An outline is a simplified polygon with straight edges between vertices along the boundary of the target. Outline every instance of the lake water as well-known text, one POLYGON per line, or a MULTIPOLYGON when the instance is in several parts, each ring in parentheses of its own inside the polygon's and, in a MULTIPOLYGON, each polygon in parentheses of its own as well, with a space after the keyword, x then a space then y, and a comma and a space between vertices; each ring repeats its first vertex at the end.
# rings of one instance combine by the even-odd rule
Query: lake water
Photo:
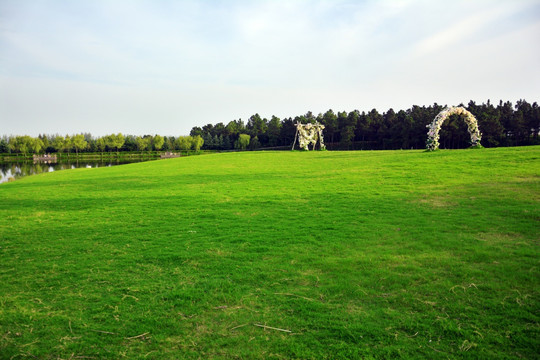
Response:
MULTIPOLYGON (((137 162, 141 162, 141 160, 133 161, 88 161, 84 161, 61 163, 56 163, 48 164, 40 162, 35 163, 31 162, 18 162, 0 163, 0 183, 11 181, 27 176, 48 172, 59 171, 68 169, 83 168, 92 168, 107 167, 137 162)), ((146 162, 150 160, 142 160, 146 162)))

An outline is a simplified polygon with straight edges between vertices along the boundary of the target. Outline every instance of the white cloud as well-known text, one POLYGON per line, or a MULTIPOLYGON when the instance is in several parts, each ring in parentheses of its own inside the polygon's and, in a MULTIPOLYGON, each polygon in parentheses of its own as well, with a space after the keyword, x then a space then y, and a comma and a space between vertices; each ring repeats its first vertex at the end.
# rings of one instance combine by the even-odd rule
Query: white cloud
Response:
POLYGON ((46 119, 61 131, 77 124, 77 131, 89 130, 98 134, 115 131, 138 134, 156 132, 173 135, 188 132, 192 126, 231 120, 258 112, 263 116, 294 116, 311 110, 316 113, 331 108, 335 110, 405 108, 413 104, 447 103, 492 98, 538 97, 539 83, 537 65, 540 51, 533 40, 538 37, 539 8, 534 2, 460 1, 327 1, 209 2, 93 1, 26 3, 6 0, 0 3, 0 87, 0 119, 8 119, 7 130, 15 133, 37 128, 36 119, 46 119), (460 82, 466 79, 472 84, 465 87, 460 82))
POLYGON ((465 43, 470 46, 471 39, 474 42, 474 35, 480 30, 485 27, 496 27, 499 20, 517 10, 514 3, 500 3, 502 4, 493 3, 493 5, 484 7, 478 11, 471 13, 464 12, 457 15, 453 21, 440 24, 443 29, 434 34, 429 36, 417 44, 415 51, 417 57, 427 56, 439 51, 443 51, 447 52, 458 49, 465 43))

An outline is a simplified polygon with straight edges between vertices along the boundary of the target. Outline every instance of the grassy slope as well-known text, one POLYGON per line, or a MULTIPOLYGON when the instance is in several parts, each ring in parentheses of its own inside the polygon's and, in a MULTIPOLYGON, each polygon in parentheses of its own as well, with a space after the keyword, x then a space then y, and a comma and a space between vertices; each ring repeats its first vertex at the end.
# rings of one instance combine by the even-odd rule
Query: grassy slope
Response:
POLYGON ((81 169, 38 175, 0 186, 0 358, 121 358, 161 359, 172 358, 375 358, 406 357, 535 358, 539 350, 539 246, 540 147, 435 152, 405 151, 381 152, 256 152, 210 155, 96 169, 81 169), (254 323, 292 331, 292 333, 258 327, 254 323))

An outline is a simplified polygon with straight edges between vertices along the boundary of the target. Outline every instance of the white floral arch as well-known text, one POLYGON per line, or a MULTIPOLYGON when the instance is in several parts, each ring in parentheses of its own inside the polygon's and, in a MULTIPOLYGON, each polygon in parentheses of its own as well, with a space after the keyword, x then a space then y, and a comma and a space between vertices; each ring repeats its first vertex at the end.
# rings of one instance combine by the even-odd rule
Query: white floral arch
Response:
POLYGON ((298 139, 300 148, 305 150, 309 150, 309 145, 312 144, 312 148, 314 151, 318 140, 320 145, 320 149, 324 151, 325 147, 323 140, 323 130, 325 126, 317 122, 314 124, 309 123, 307 124, 296 123, 296 129, 295 139, 292 148, 293 150, 296 143, 297 137, 298 139))
POLYGON ((479 130, 477 121, 473 114, 462 107, 449 107, 440 112, 435 118, 431 124, 427 125, 428 129, 428 137, 426 146, 429 151, 437 150, 439 147, 439 132, 445 120, 452 115, 459 115, 464 119, 468 127, 468 131, 471 137, 471 146, 474 147, 480 146, 481 134, 479 130))

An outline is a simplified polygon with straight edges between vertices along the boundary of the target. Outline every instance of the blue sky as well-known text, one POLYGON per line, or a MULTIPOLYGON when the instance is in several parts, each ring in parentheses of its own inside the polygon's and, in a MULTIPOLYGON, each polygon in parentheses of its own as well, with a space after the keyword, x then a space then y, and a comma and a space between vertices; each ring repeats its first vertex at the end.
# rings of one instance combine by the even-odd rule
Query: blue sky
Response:
POLYGON ((256 113, 268 118, 275 115, 281 118, 332 109, 336 111, 406 109, 413 105, 447 104, 454 105, 471 100, 478 102, 525 99, 531 103, 540 100, 540 0, 518 0, 430 1, 426 0, 364 1, 280 1, 64 0, 0 0, 0 134, 69 134, 88 132, 98 136, 110 133, 184 135, 194 126, 247 118, 256 113))

